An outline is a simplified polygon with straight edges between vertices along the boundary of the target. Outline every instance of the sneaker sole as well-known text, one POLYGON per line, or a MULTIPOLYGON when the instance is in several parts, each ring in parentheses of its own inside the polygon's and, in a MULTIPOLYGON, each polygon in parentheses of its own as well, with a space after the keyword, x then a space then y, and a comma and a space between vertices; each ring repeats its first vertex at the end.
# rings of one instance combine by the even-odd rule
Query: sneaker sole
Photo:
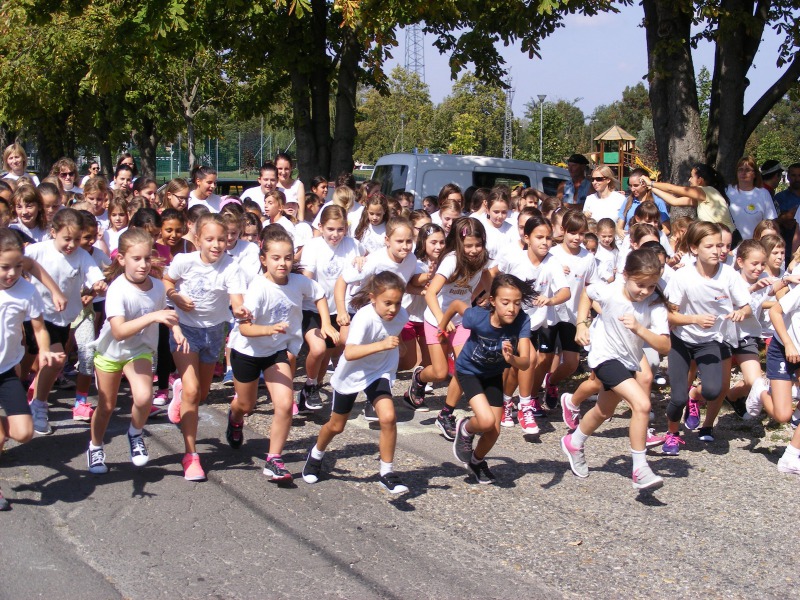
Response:
POLYGON ((185 475, 184 478, 186 481, 195 482, 206 481, 207 479, 206 475, 200 476, 194 476, 190 477, 185 475))
POLYGON ((438 428, 445 439, 449 441, 454 441, 455 437, 454 435, 452 436, 448 434, 444 427, 440 424, 438 420, 436 422, 437 429, 438 428))
POLYGON ((698 439, 701 441, 708 443, 714 442, 715 440, 715 438, 714 437, 704 436, 698 436, 698 439))
POLYGON ((262 472, 266 476, 270 478, 270 481, 275 483, 290 482, 294 479, 291 473, 287 473, 286 475, 278 476, 272 471, 265 467, 262 472))
POLYGON ((653 491, 661 488, 664 484, 664 479, 659 478, 647 484, 639 484, 635 482, 632 483, 634 489, 641 491, 653 491))
POLYGON ((108 471, 108 466, 100 468, 96 467, 88 469, 89 473, 94 474, 106 474, 108 471))
POLYGON ((679 451, 678 449, 674 450, 670 450, 665 448, 662 448, 662 454, 665 455, 671 456, 675 456, 679 455, 679 451))
POLYGON ((405 493, 409 491, 408 487, 404 485, 399 485, 394 488, 390 488, 381 482, 379 482, 382 487, 392 495, 397 495, 405 493))
POLYGON ((91 417, 81 416, 74 416, 73 415, 72 420, 76 422, 87 422, 87 423, 91 421, 91 417))
POLYGON ((132 464, 136 467, 142 467, 146 466, 149 461, 149 456, 144 458, 143 462, 141 457, 137 457, 136 461, 132 458, 131 460, 132 464))
POLYGON ((505 421, 501 421, 501 427, 503 427, 510 428, 515 426, 515 424, 512 419, 512 421, 509 422, 505 421))
POLYGON ((571 453, 569 452, 563 439, 562 439, 560 443, 563 452, 569 460, 570 468, 574 475, 580 478, 587 478, 589 474, 581 474, 576 471, 574 465, 574 460, 571 453))
POLYGON ((782 464, 778 464, 777 468, 779 472, 783 473, 788 474, 800 475, 800 469, 794 469, 790 467, 786 467, 781 465, 782 464))
POLYGON ((53 431, 52 427, 45 431, 41 431, 34 429, 34 432, 38 435, 39 435, 45 436, 50 435, 54 432, 53 431))

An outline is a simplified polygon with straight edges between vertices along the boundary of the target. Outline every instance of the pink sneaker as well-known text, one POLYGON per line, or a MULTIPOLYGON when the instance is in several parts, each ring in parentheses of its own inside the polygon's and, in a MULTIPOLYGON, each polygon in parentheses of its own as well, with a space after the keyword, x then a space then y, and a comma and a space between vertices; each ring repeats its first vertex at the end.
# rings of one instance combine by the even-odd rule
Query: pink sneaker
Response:
POLYGON ((538 434, 540 430, 535 420, 532 403, 520 403, 520 408, 518 414, 518 418, 520 426, 522 429, 524 434, 538 434))
POLYGON ((94 409, 90 404, 86 403, 76 403, 72 410, 73 420, 81 422, 90 422, 94 409))
POLYGON ((163 406, 158 406, 152 405, 149 413, 148 418, 156 418, 164 416, 167 411, 163 406))
POLYGON ((568 403, 571 403, 573 395, 569 393, 562 394, 560 399, 562 410, 562 414, 564 422, 570 431, 574 431, 577 427, 580 419, 580 411, 568 408, 568 403))
POLYGON ((168 406, 168 417, 170 421, 175 424, 179 424, 181 419, 181 406, 182 384, 181 379, 176 379, 173 385, 173 397, 168 406))
POLYGON ((293 401, 292 406, 292 416, 295 416, 299 414, 299 407, 296 401, 293 401))
POLYGON ((514 427, 515 423, 513 418, 514 406, 514 401, 504 401, 503 410, 503 416, 501 420, 501 427, 514 427))
POLYGON ((182 459, 182 465, 184 469, 184 476, 187 481, 202 481, 206 480, 206 475, 201 465, 200 458, 198 455, 193 455, 187 452, 182 459))
POLYGON ((169 397, 168 390, 164 389, 165 390, 157 390, 154 396, 153 403, 154 406, 161 407, 165 406, 169 401, 169 397))
POLYGON ((659 435, 655 433, 655 429, 650 428, 647 430, 646 443, 646 448, 650 448, 658 446, 663 444, 666 440, 666 435, 659 435))

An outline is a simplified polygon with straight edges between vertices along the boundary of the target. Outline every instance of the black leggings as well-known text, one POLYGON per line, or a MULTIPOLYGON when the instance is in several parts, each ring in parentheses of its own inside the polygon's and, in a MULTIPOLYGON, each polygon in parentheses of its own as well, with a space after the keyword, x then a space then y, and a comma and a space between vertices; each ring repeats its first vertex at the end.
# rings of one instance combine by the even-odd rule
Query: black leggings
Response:
POLYGON ((692 359, 696 362, 698 371, 702 384, 702 396, 708 401, 713 401, 721 394, 723 376, 722 361, 730 357, 730 353, 725 345, 719 342, 712 342, 700 344, 690 344, 683 341, 676 335, 671 334, 671 349, 668 356, 668 372, 671 385, 671 396, 666 410, 669 420, 673 422, 680 422, 688 400, 688 376, 692 359))
POLYGON ((159 323, 158 327, 159 333, 157 352, 157 365, 156 369, 157 379, 157 390, 169 389, 169 376, 176 368, 170 349, 169 338, 170 340, 170 333, 169 329, 166 325, 159 323))

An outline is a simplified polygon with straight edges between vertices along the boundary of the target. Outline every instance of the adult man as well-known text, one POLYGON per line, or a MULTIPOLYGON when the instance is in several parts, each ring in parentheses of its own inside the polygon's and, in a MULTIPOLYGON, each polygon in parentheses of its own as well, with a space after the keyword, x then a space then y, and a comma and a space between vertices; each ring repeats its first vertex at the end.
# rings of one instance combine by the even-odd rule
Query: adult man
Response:
POLYGON ((789 165, 787 176, 789 188, 775 195, 775 200, 779 210, 779 214, 778 219, 779 223, 783 228, 783 223, 787 222, 795 228, 792 243, 792 254, 800 245, 800 228, 797 227, 797 210, 800 205, 800 161, 789 165))
POLYGON ((259 176, 257 180, 260 186, 247 189, 241 196, 241 200, 249 199, 255 201, 259 206, 263 213, 264 207, 264 199, 266 194, 277 189, 278 179, 278 175, 277 168, 271 163, 264 163, 260 169, 259 176))
POLYGON ((590 181, 586 177, 586 168, 589 163, 588 159, 581 154, 576 153, 567 158, 567 167, 570 177, 566 182, 564 188, 563 204, 570 208, 576 207, 582 210, 587 196, 592 192, 590 181))
POLYGON ((771 159, 764 162, 759 169, 761 173, 764 188, 768 190, 771 196, 774 198, 776 192, 775 191, 781 180, 784 170, 779 161, 771 159))

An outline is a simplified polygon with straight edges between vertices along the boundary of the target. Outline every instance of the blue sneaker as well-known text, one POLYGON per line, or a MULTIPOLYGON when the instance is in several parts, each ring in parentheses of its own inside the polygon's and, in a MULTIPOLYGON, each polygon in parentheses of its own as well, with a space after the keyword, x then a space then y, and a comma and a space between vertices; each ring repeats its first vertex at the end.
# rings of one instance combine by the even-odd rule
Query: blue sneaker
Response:
POLYGON ((698 402, 690 397, 687 403, 685 418, 685 425, 686 429, 693 431, 699 427, 700 423, 700 408, 698 402))
POLYGON ((679 453, 679 446, 685 444, 683 439, 676 433, 667 432, 665 440, 662 447, 662 453, 666 455, 677 456, 679 453))
POLYGON ((228 371, 226 371, 223 377, 222 381, 222 385, 227 387, 231 387, 234 385, 232 369, 228 371))

